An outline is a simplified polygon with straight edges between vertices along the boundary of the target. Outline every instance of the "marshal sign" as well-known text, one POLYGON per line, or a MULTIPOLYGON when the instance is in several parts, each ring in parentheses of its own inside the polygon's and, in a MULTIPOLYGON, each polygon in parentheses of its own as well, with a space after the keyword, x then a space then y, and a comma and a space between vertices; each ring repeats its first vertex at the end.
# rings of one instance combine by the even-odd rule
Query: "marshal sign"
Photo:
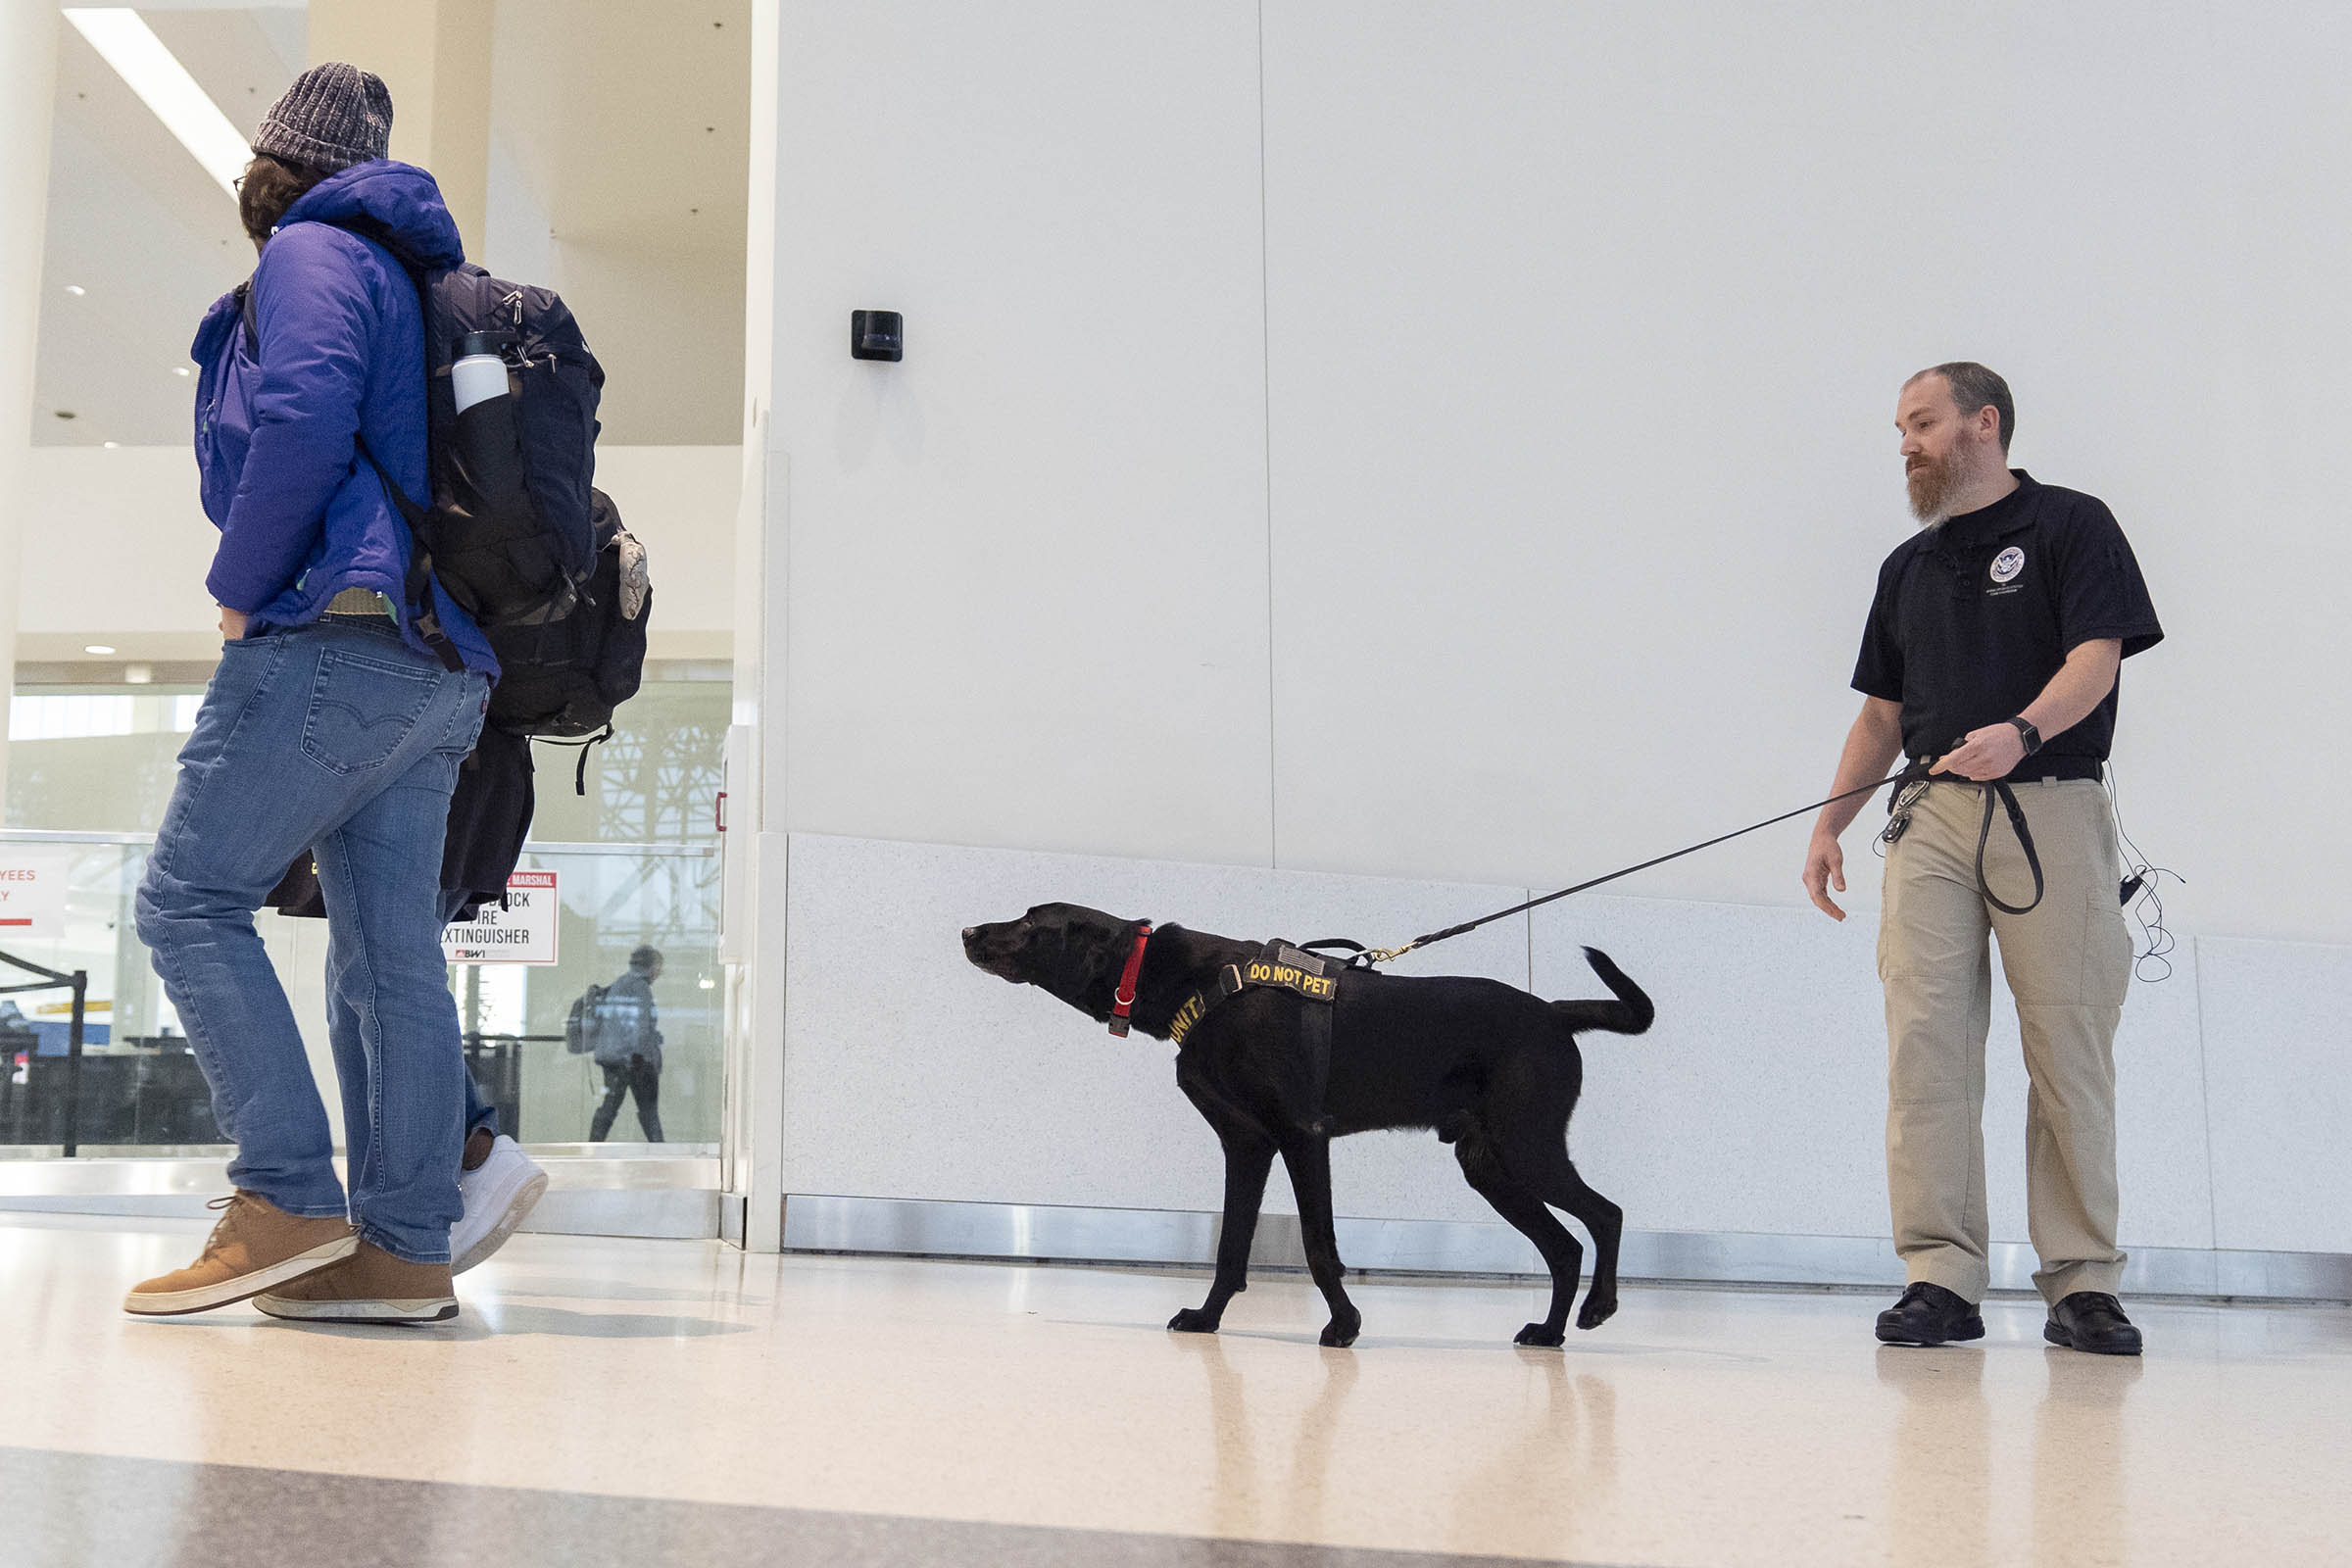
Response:
POLYGON ((560 901, 556 870, 517 870, 509 879, 505 908, 486 904, 471 921, 447 926, 442 937, 445 958, 454 965, 491 962, 552 965, 558 962, 560 901))

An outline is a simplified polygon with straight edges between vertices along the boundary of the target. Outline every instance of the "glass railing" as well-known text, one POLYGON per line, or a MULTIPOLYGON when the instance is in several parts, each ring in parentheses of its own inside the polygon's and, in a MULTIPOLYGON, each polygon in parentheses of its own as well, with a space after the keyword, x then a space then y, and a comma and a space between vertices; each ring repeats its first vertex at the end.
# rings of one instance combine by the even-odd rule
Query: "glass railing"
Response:
MULTIPOLYGON (((456 962, 449 971, 474 1078, 517 1139, 544 1153, 715 1155, 720 1122, 721 995, 718 956, 719 858, 710 844, 529 843, 517 871, 554 876, 532 895, 553 904, 552 954, 542 945, 524 961, 456 962), (628 1082, 566 1038, 574 1002, 627 973, 632 954, 644 948, 662 956, 652 989, 662 1061, 656 1083, 663 1144, 652 1145, 628 1082), (602 1146, 589 1141, 616 1077, 625 1095, 602 1146)), ((0 1158, 188 1153, 221 1147, 208 1089, 134 928, 133 904, 151 835, 12 831, 0 834, 0 849, 63 881, 63 899, 30 927, 0 926, 0 951, 24 965, 0 964, 0 1158), (70 977, 84 976, 77 1051, 70 977)), ((325 1031, 325 921, 262 912, 255 923, 293 1004, 330 1120, 340 1117, 325 1031)))

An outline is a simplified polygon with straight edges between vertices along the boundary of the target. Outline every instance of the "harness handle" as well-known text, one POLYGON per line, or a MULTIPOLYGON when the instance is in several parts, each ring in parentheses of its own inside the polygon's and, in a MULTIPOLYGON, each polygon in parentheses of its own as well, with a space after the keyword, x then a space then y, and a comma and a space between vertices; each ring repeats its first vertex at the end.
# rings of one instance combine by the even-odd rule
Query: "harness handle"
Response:
POLYGON ((1365 945, 1348 939, 1332 938, 1298 944, 1299 950, 1311 953, 1326 949, 1347 950, 1350 955, 1347 960, 1346 967, 1352 969, 1369 967, 1373 961, 1365 945))

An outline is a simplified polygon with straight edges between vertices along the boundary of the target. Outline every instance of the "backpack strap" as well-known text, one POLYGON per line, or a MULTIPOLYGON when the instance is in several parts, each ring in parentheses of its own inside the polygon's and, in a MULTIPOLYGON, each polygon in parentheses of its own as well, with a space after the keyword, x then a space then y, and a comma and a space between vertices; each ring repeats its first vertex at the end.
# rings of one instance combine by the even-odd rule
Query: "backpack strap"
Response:
POLYGON ((443 627, 433 598, 433 542, 437 532, 432 514, 410 498, 370 450, 364 436, 355 433, 356 450, 375 472, 383 492, 407 524, 412 536, 409 566, 403 588, 413 626, 448 670, 456 673, 465 667, 463 658, 443 627))
MULTIPOLYGON (((463 670, 465 662, 441 623, 432 594, 434 554, 438 533, 431 511, 410 498, 368 447, 363 435, 354 435, 358 454, 374 469, 385 494, 408 526, 412 536, 411 559, 403 589, 413 627, 450 672, 463 670)), ((429 271, 418 266, 393 229, 370 216, 358 213, 331 223, 382 249, 409 279, 418 298, 420 330, 425 336, 425 358, 429 368, 432 303, 429 271)), ((425 388, 429 420, 429 368, 425 388)))
POLYGON ((590 756, 590 749, 610 741, 615 733, 614 725, 608 719, 602 731, 578 740, 561 740, 543 736, 526 737, 544 744, 578 748, 579 757, 575 772, 575 795, 585 797, 585 774, 590 756))

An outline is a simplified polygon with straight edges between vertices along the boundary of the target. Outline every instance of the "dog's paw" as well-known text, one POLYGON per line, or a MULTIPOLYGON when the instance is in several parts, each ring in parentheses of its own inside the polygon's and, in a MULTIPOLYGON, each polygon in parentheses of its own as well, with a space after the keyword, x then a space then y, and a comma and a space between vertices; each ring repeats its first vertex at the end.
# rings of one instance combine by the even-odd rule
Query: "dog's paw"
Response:
POLYGON ((1348 1348, 1355 1344, 1360 1332, 1360 1316, 1352 1315, 1345 1319, 1334 1318, 1321 1333, 1318 1343, 1322 1348, 1348 1348))
POLYGON ((1167 1328, 1170 1332, 1211 1334, 1218 1332, 1219 1318, 1200 1309, 1188 1307, 1177 1312, 1168 1322, 1167 1328))
POLYGON ((1578 1314, 1577 1323, 1580 1330, 1593 1330, 1610 1319, 1616 1312, 1618 1303, 1613 1296, 1599 1300, 1588 1296, 1578 1314))
POLYGON ((1524 1326, 1514 1338, 1514 1344, 1522 1347, 1544 1348, 1559 1348, 1564 1345, 1565 1334, 1563 1329, 1541 1323, 1531 1323, 1524 1326))

